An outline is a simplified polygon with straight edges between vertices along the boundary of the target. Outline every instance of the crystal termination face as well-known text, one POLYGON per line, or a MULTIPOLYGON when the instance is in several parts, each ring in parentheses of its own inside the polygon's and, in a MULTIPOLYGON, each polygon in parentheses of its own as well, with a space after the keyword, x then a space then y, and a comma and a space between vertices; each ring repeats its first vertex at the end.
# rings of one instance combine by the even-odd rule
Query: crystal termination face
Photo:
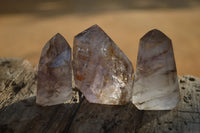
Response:
POLYGON ((134 84, 132 101, 138 109, 143 110, 169 110, 175 107, 179 101, 179 89, 175 62, 172 45, 171 40, 164 34, 158 30, 152 30, 143 36, 140 41, 138 57, 137 58, 137 63, 134 84))
POLYGON ((109 37, 98 25, 94 25, 76 36, 75 36, 74 40, 73 57, 73 67, 75 84, 77 88, 81 91, 89 102, 94 103, 114 105, 120 105, 125 104, 130 101, 132 95, 133 77, 133 69, 132 64, 126 56, 120 49, 109 37))
POLYGON ((58 33, 47 42, 42 51, 39 63, 38 70, 38 81, 37 92, 36 103, 41 105, 46 106, 64 103, 65 102, 71 99, 72 95, 72 78, 71 57, 71 49, 69 45, 62 35, 58 33))

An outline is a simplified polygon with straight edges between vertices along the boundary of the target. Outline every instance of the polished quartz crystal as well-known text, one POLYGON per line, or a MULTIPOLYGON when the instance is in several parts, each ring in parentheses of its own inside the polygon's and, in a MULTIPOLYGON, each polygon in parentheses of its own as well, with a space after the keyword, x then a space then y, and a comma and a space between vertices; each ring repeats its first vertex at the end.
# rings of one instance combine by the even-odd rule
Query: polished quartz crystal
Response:
POLYGON ((137 63, 135 76, 132 101, 138 109, 143 110, 169 110, 175 107, 179 101, 179 89, 175 62, 173 50, 171 40, 164 34, 158 30, 151 30, 141 38, 139 47, 139 51, 137 59, 137 63))
POLYGON ((54 37, 50 39, 44 47, 42 51, 38 67, 38 83, 37 90, 36 103, 41 105, 46 106, 64 103, 65 102, 71 99, 72 95, 72 78, 71 57, 71 49, 69 45, 62 35, 61 37, 59 33, 54 36, 54 37))
POLYGON ((73 57, 73 67, 75 83, 76 87, 81 91, 89 102, 94 103, 116 105, 120 105, 125 104, 130 101, 132 93, 133 79, 133 69, 132 64, 125 54, 121 50, 98 25, 95 25, 75 36, 74 40, 73 57))

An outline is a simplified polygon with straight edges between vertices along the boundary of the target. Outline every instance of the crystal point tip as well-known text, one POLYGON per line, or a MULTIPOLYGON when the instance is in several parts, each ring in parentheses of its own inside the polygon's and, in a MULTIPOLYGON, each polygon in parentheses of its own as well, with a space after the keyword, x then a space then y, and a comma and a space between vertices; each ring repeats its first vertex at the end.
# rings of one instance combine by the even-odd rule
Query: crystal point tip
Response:
POLYGON ((141 41, 146 41, 150 42, 159 41, 165 40, 169 40, 171 39, 164 34, 164 33, 157 29, 154 29, 150 31, 145 34, 140 40, 141 41))
POLYGON ((101 27, 96 24, 86 29, 80 33, 75 36, 75 40, 76 39, 80 38, 85 35, 89 32, 93 32, 98 31, 105 33, 101 27))

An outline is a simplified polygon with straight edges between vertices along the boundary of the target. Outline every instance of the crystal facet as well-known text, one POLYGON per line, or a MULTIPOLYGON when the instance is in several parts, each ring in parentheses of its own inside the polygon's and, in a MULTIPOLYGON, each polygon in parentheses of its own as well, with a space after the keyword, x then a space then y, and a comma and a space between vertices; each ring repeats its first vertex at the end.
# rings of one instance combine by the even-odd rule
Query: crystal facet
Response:
POLYGON ((42 51, 38 68, 38 81, 37 92, 36 103, 40 104, 41 105, 46 106, 64 103, 65 102, 71 99, 72 95, 72 78, 71 57, 71 49, 69 45, 62 35, 58 33, 47 42, 42 51))
POLYGON ((109 37, 99 26, 95 25, 79 34, 74 38, 73 59, 73 67, 75 83, 76 87, 81 91, 89 102, 94 103, 106 104, 115 105, 121 105, 126 103, 130 101, 132 93, 133 79, 132 74, 133 76, 133 69, 132 64, 126 56, 120 49, 109 37))
POLYGON ((175 107, 179 101, 179 89, 175 62, 172 45, 171 40, 164 34, 158 30, 151 30, 141 38, 139 47, 139 51, 137 59, 137 63, 135 76, 132 101, 138 109, 143 110, 169 110, 175 107))

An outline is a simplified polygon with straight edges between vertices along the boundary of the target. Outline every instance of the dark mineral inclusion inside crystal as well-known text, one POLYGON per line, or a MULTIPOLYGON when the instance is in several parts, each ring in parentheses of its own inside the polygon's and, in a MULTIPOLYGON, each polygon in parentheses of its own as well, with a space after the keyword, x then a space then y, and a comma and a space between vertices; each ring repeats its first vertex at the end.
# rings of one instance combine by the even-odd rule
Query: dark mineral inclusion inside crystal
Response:
POLYGON ((65 102, 71 99, 72 95, 72 77, 71 56, 71 49, 68 43, 64 38, 63 36, 58 33, 47 42, 42 51, 39 63, 38 70, 38 81, 37 92, 36 103, 41 105, 46 106, 64 103, 65 102))
POLYGON ((81 91, 89 102, 94 103, 116 105, 120 105, 125 104, 130 101, 132 95, 133 79, 133 69, 131 61, 127 57, 120 49, 111 39, 98 25, 95 25, 77 35, 74 39, 73 54, 73 67, 75 84, 77 88, 81 91))

